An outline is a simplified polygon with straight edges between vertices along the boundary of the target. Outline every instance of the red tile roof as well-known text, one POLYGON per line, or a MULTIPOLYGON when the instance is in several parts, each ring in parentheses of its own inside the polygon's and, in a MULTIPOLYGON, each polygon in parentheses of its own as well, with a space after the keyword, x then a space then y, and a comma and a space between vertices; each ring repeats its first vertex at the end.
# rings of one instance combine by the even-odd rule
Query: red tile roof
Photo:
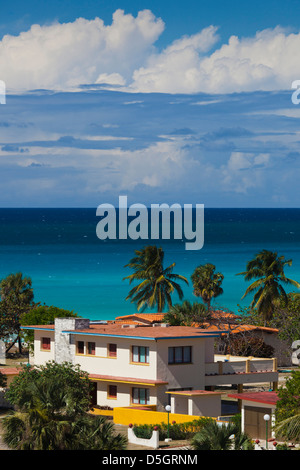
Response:
MULTIPOLYGON (((80 334, 85 334, 105 336, 136 337, 148 339, 178 338, 191 337, 195 338, 213 336, 219 336, 222 332, 222 330, 205 329, 185 326, 166 326, 138 325, 134 325, 131 327, 125 328, 120 324, 117 323, 113 324, 96 324, 90 323, 89 328, 83 329, 70 330, 66 329, 67 333, 80 334)), ((55 325, 31 325, 29 327, 25 326, 22 328, 49 330, 53 330, 55 325)))
POLYGON ((203 337, 219 335, 221 331, 184 326, 169 326, 165 327, 161 326, 138 326, 125 328, 118 324, 100 325, 95 325, 91 324, 89 329, 75 330, 74 333, 102 335, 109 336, 138 337, 153 339, 189 337, 203 337))
POLYGON ((160 322, 164 319, 164 314, 160 313, 150 314, 143 314, 137 313, 135 314, 120 316, 116 317, 115 321, 124 321, 129 320, 138 321, 140 320, 145 321, 151 323, 156 322, 160 322))
POLYGON ((277 401, 279 400, 278 393, 274 391, 270 391, 272 392, 245 392, 237 394, 228 394, 228 397, 236 398, 242 400, 247 401, 251 401, 259 403, 269 404, 272 405, 276 405, 277 401))

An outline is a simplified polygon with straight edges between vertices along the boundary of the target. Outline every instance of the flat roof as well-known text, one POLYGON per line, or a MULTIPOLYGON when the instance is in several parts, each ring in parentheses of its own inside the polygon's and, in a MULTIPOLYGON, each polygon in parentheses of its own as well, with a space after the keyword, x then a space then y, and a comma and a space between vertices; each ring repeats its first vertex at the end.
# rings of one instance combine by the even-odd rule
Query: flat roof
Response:
POLYGON ((164 385, 168 384, 168 382, 160 380, 155 380, 139 378, 125 377, 119 376, 115 376, 96 374, 89 374, 89 379, 99 381, 109 382, 120 383, 127 383, 139 385, 144 385, 153 386, 164 385))
MULTIPOLYGON (((62 333, 81 335, 105 336, 114 337, 136 338, 150 340, 154 340, 188 338, 198 338, 219 337, 225 330, 217 330, 203 329, 191 326, 163 326, 159 325, 155 326, 143 326, 135 325, 135 327, 127 327, 117 324, 92 324, 91 322, 89 328, 72 330, 63 330, 62 333)), ((22 326, 22 329, 49 331, 54 331, 54 325, 32 325, 28 326, 22 326)))
POLYGON ((222 392, 217 391, 199 390, 185 390, 181 391, 170 391, 164 392, 167 394, 185 396, 202 396, 217 395, 221 395, 224 393, 222 392))

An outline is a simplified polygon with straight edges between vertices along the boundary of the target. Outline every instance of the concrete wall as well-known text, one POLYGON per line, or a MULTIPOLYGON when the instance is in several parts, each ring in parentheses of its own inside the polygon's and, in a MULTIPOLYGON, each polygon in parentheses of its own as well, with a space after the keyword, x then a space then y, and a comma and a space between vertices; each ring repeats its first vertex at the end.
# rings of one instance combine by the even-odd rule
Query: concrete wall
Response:
POLYGON ((133 428, 129 427, 128 428, 128 442, 137 445, 139 445, 156 449, 159 448, 159 431, 157 430, 153 430, 152 435, 150 439, 147 439, 137 438, 133 430, 133 428))
POLYGON ((75 346, 74 344, 73 335, 62 333, 64 330, 68 330, 85 329, 89 327, 89 319, 71 318, 55 318, 55 358, 56 362, 61 363, 65 361, 70 362, 74 361, 75 346))
POLYGON ((207 416, 216 418, 221 415, 221 395, 205 395, 203 396, 196 396, 189 398, 189 414, 200 416, 207 416))

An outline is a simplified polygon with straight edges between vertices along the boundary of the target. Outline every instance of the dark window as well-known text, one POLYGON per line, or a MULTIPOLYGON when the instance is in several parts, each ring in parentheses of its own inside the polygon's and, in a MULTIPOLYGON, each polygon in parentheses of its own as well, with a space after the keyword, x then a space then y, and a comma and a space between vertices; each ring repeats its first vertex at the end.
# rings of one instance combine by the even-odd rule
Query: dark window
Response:
POLYGON ((117 398, 117 386, 115 385, 109 385, 108 388, 108 398, 117 398))
POLYGON ((108 356, 111 357, 117 357, 117 345, 115 344, 110 343, 109 345, 108 343, 108 356))
POLYGON ((42 337, 41 340, 41 348, 45 350, 50 350, 50 346, 51 342, 50 338, 46 337, 42 337))
POLYGON ((84 342, 82 341, 78 341, 77 344, 77 353, 80 354, 84 354, 84 342))
POLYGON ((168 363, 171 364, 184 364, 191 363, 192 361, 192 347, 190 346, 182 346, 178 347, 169 347, 168 352, 168 363))

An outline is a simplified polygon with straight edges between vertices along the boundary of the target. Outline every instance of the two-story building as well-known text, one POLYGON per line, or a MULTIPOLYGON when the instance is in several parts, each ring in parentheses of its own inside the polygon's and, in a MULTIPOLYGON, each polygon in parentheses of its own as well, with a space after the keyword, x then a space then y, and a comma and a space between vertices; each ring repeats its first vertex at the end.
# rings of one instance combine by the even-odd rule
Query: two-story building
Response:
POLYGON ((275 388, 278 377, 275 361, 271 359, 241 360, 229 361, 225 358, 218 357, 218 362, 215 362, 214 341, 223 331, 219 331, 189 327, 170 326, 162 323, 145 326, 135 324, 99 323, 79 318, 57 318, 54 325, 39 325, 22 327, 34 331, 34 355, 31 362, 39 366, 51 360, 60 363, 66 361, 79 365, 83 371, 88 372, 90 379, 94 384, 94 405, 109 406, 152 405, 158 410, 162 410, 169 401, 173 409, 172 412, 182 412, 186 408, 186 414, 197 414, 197 400, 216 385, 261 382, 273 382, 275 388), (183 405, 183 398, 193 402, 193 406, 183 405))

